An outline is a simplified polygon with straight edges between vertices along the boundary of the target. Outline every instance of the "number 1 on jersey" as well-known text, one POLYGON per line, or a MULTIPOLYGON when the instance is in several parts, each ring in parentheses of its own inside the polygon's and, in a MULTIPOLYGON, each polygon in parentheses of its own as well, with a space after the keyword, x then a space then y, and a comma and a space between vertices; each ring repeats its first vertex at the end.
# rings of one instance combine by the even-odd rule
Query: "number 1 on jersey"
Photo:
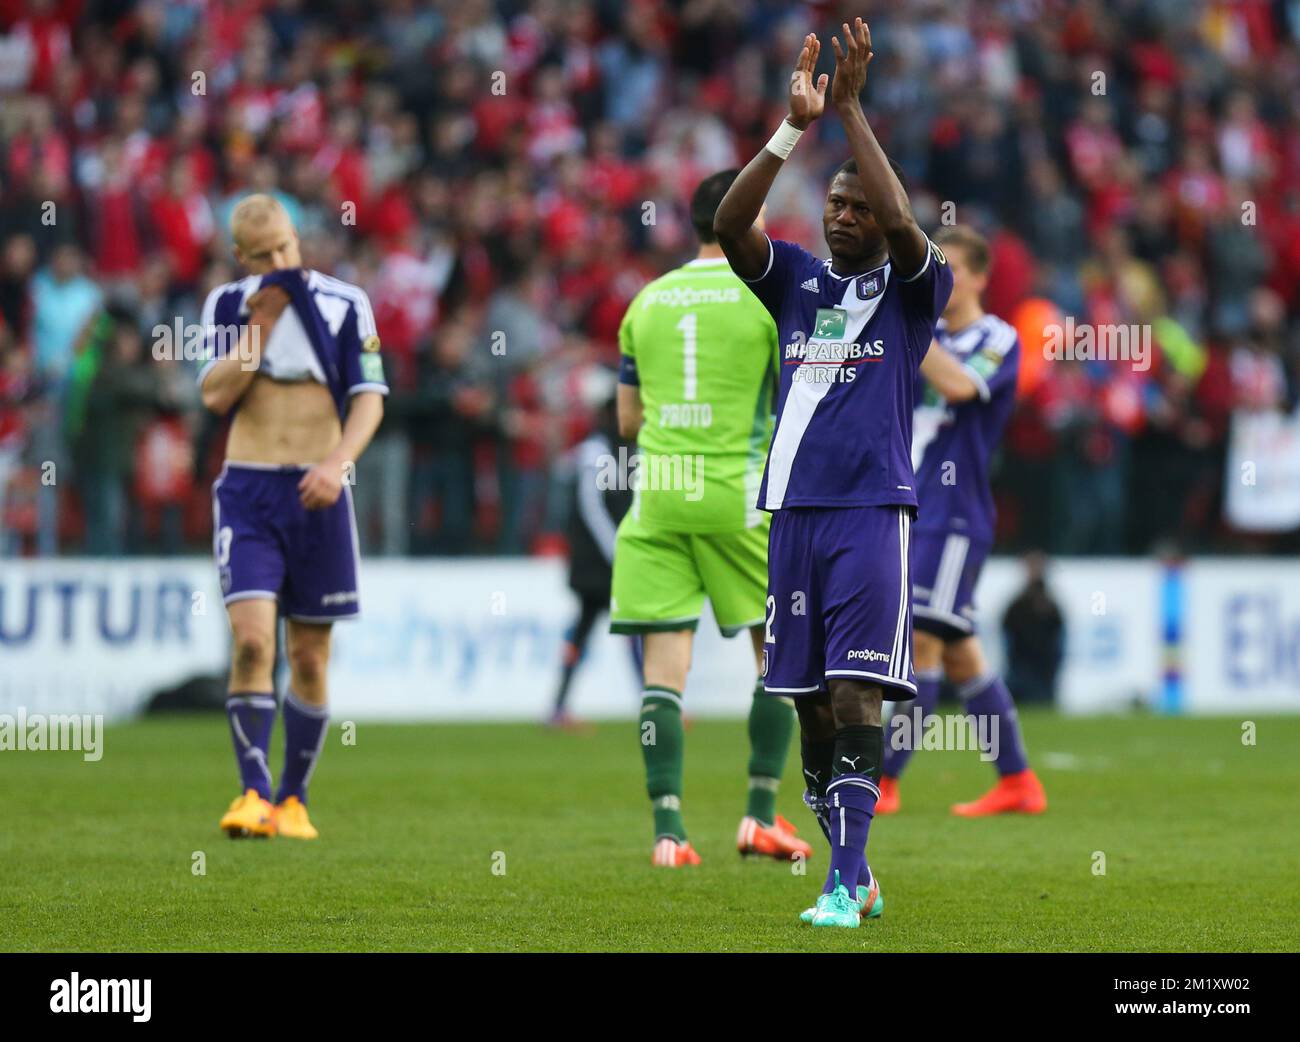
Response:
POLYGON ((695 401, 697 392, 697 314, 687 312, 676 325, 676 329, 682 332, 684 340, 683 350, 684 380, 683 396, 685 401, 695 401))

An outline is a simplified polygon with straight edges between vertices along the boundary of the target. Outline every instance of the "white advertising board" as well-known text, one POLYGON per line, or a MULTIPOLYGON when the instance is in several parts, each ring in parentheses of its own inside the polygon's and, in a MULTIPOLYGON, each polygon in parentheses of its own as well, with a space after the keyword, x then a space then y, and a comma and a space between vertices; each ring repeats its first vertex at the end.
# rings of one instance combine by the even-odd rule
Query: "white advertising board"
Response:
MULTIPOLYGON (((1141 702, 1166 711, 1204 713, 1300 711, 1300 561, 1201 559, 1184 566, 1181 586, 1168 584, 1162 565, 1146 559, 1078 559, 1053 562, 1048 583, 1067 620, 1067 651, 1060 680, 1059 707, 1070 713, 1117 712, 1141 702), (1170 616, 1181 622, 1181 640, 1167 656, 1164 626, 1170 616), (1165 684, 1166 663, 1177 666, 1182 679, 1171 699, 1165 684)), ((541 720, 549 708, 559 673, 562 638, 578 607, 558 561, 530 559, 370 559, 362 565, 362 619, 337 625, 330 684, 335 717, 401 720, 541 720)), ((155 692, 199 675, 224 673, 229 653, 228 632, 211 561, 187 558, 104 561, 81 559, 25 560, 0 562, 0 712, 90 712, 117 719, 140 711, 155 692)), ((707 612, 700 626, 685 703, 696 716, 737 716, 746 712, 755 671, 747 639, 723 640, 707 612)), ((609 635, 600 624, 575 682, 569 703, 577 714, 592 718, 632 718, 637 711, 639 690, 626 639, 609 635)), ((1001 666, 1000 616, 1024 580, 1018 561, 992 559, 977 590, 985 645, 994 666, 1001 666)))

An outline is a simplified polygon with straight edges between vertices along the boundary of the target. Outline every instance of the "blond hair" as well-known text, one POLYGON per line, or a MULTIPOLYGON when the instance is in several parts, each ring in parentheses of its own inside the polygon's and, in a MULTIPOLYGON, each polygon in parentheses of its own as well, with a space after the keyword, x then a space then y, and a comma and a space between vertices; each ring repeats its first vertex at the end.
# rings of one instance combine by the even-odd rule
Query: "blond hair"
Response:
POLYGON ((287 219, 287 212, 278 199, 271 195, 257 192, 241 198, 232 211, 230 226, 232 237, 238 245, 241 238, 241 233, 246 227, 262 227, 275 216, 284 215, 287 219))
POLYGON ((965 224, 945 228, 935 235, 934 241, 946 250, 954 246, 961 249, 967 267, 976 274, 982 274, 988 271, 991 260, 991 251, 988 242, 983 235, 965 224))

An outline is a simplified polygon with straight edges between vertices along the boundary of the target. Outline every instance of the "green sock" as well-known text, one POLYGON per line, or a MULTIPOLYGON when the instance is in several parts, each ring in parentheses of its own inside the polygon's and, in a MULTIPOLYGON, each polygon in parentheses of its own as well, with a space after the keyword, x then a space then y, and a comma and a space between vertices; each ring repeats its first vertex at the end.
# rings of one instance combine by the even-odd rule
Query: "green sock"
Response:
POLYGON ((776 814, 776 794, 783 772, 795 724, 794 706, 789 699, 766 694, 760 679, 755 688, 748 721, 748 730, 751 752, 748 770, 749 776, 748 800, 746 814, 757 819, 765 825, 774 824, 776 814))
POLYGON ((680 692, 661 686, 647 686, 643 692, 640 720, 640 740, 646 771, 648 795, 652 801, 655 837, 670 836, 684 842, 687 837, 681 813, 681 799, 684 752, 684 730, 682 721, 680 692))

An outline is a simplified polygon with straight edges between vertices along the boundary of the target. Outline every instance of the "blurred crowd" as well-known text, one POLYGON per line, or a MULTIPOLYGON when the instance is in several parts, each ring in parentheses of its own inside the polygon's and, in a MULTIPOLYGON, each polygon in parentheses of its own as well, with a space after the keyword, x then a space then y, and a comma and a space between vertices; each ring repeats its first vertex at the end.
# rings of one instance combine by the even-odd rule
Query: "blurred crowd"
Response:
MULTIPOLYGON (((546 553, 561 544, 572 474, 566 452, 584 436, 609 389, 621 314, 641 285, 693 253, 685 202, 703 175, 748 161, 783 117, 789 70, 806 30, 828 39, 842 18, 867 17, 876 47, 865 102, 881 140, 906 171, 922 224, 958 220, 986 231, 995 254, 988 308, 1021 328, 1027 363, 997 477, 1002 546, 1075 554, 1258 547, 1223 522, 1225 451, 1234 414, 1294 409, 1300 380, 1300 9, 1297 0, 894 0, 793 4, 785 0, 471 0, 0 2, 0 553, 166 553, 200 547, 210 535, 209 485, 220 464, 223 427, 200 409, 192 362, 154 358, 157 327, 196 322, 208 289, 237 276, 227 232, 232 203, 249 191, 275 192, 300 228, 305 263, 366 287, 373 303, 392 389, 384 427, 356 474, 363 547, 383 553, 546 553), (1078 323, 1143 325, 1154 331, 1152 365, 1042 359, 1042 328, 1066 315, 1078 323)), ((769 201, 769 232, 820 251, 824 182, 848 151, 833 115, 803 137, 769 201)))

